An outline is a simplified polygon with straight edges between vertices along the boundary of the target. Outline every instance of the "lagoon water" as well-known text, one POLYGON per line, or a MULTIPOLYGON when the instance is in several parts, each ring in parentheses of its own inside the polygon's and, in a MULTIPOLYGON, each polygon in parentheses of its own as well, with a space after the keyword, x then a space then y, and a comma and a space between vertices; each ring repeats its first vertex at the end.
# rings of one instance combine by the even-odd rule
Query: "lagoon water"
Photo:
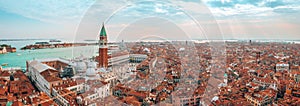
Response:
MULTIPOLYGON (((10 67, 17 67, 26 68, 26 61, 29 60, 37 59, 52 58, 63 58, 70 59, 78 57, 82 55, 86 57, 92 57, 97 55, 98 46, 82 46, 78 47, 60 48, 46 49, 26 50, 20 50, 20 48, 30 44, 34 44, 36 42, 46 42, 50 40, 25 40, 23 41, 0 41, 0 44, 7 44, 17 48, 17 52, 15 53, 0 54, 0 65, 1 65, 5 63, 9 64, 6 66, 2 66, 3 68, 10 67)), ((287 42, 292 42, 298 44, 300 44, 300 41, 284 41, 287 42)), ((93 43, 91 42, 85 42, 88 43, 93 43)), ((66 41, 69 42, 71 41, 66 41)))
POLYGON ((26 68, 26 61, 29 60, 37 59, 52 58, 64 58, 69 59, 81 56, 82 55, 86 57, 92 57, 97 55, 97 46, 82 46, 78 47, 58 48, 46 49, 26 50, 20 50, 20 48, 26 46, 24 45, 34 44, 35 42, 42 41, 40 40, 36 41, 32 40, 28 41, 0 41, 0 44, 7 44, 12 45, 12 46, 17 48, 17 52, 14 53, 0 54, 0 65, 8 63, 7 64, 9 65, 5 66, 1 66, 4 68, 9 67, 17 67, 26 68))

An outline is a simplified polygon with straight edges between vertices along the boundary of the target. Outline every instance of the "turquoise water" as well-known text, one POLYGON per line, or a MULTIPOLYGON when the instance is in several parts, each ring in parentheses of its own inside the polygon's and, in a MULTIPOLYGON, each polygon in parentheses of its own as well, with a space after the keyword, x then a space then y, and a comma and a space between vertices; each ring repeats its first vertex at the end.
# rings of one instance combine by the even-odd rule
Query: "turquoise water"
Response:
POLYGON ((34 44, 35 41, 6 41, 4 42, 0 42, 0 44, 7 44, 12 45, 12 46, 17 48, 17 52, 15 53, 0 54, 0 65, 1 65, 7 62, 8 66, 2 66, 3 68, 10 67, 17 67, 26 68, 26 61, 29 60, 37 59, 50 58, 58 58, 60 57, 69 59, 81 56, 81 55, 85 57, 92 57, 97 55, 96 52, 98 47, 96 46, 82 46, 78 47, 60 48, 46 49, 26 50, 20 50, 20 48, 26 45, 30 44, 34 44))

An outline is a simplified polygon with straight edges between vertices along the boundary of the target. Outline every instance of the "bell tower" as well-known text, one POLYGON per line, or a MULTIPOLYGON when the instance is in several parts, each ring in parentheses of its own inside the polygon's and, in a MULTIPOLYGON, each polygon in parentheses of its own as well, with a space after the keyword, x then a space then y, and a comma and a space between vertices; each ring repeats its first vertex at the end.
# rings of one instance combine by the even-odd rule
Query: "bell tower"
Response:
POLYGON ((99 45, 99 49, 98 64, 99 62, 98 67, 103 68, 107 68, 108 66, 108 50, 107 41, 108 43, 107 38, 107 34, 104 26, 104 22, 103 24, 100 32, 99 45))

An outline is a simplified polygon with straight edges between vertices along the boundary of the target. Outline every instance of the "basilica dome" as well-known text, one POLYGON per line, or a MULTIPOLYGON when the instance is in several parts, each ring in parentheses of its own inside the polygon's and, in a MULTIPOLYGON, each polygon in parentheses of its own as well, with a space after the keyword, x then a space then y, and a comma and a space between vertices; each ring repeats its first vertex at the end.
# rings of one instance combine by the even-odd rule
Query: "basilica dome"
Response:
POLYGON ((96 76, 96 72, 94 68, 88 68, 86 72, 86 74, 88 77, 92 77, 96 76))
POLYGON ((87 67, 85 63, 83 62, 77 62, 75 68, 78 73, 82 73, 85 72, 85 71, 87 67))

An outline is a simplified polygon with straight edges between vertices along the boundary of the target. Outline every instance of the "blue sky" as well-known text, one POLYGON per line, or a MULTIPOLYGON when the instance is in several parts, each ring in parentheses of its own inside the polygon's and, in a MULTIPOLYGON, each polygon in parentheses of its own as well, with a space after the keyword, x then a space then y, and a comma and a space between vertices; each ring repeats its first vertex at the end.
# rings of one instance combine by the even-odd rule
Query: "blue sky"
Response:
POLYGON ((5 38, 58 38, 71 40, 72 39, 80 40, 87 39, 96 39, 102 22, 106 23, 107 28, 109 35, 109 39, 113 40, 128 39, 132 40, 136 39, 140 39, 146 36, 154 36, 166 39, 257 39, 299 39, 300 19, 300 1, 296 0, 201 0, 145 0, 116 0, 112 1, 104 0, 45 0, 41 1, 33 0, 0 0, 0 39, 5 38))

